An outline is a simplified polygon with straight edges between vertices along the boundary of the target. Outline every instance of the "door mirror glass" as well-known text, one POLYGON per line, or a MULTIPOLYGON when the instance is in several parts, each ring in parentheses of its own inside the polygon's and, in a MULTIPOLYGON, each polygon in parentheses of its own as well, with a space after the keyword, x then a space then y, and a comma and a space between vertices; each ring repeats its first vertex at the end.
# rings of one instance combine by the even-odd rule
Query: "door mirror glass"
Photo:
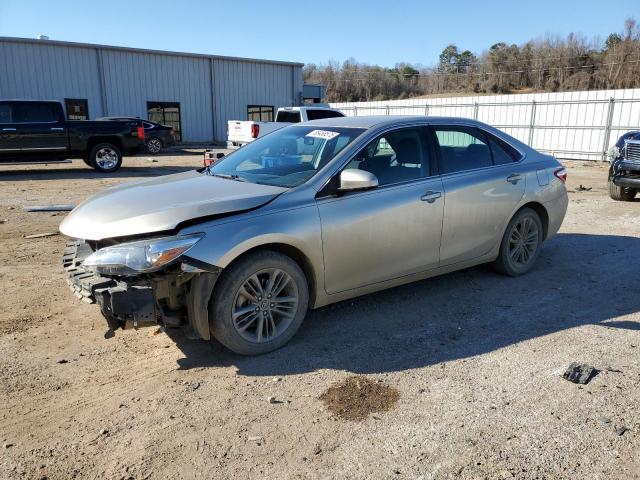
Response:
POLYGON ((371 189, 377 187, 379 183, 377 177, 372 173, 367 171, 356 169, 344 169, 340 175, 340 182, 339 191, 343 192, 350 191, 371 189))
POLYGON ((220 152, 219 151, 216 155, 217 160, 218 159, 222 159, 225 155, 224 153, 220 152))

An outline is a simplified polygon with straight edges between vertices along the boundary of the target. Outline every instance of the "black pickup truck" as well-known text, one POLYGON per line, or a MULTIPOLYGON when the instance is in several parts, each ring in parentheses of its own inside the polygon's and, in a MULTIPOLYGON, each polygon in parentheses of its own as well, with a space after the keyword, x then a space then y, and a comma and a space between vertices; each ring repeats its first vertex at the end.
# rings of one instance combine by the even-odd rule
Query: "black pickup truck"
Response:
POLYGON ((609 194, 612 199, 622 201, 632 201, 640 190, 640 131, 631 131, 622 135, 613 147, 608 151, 608 155, 610 163, 608 182, 609 194))
POLYGON ((73 158, 82 158, 86 164, 101 172, 107 173, 115 171, 121 166, 123 155, 134 155, 144 147, 144 129, 141 121, 66 121, 61 103, 52 101, 8 100, 0 100, 0 163, 52 163, 73 158))

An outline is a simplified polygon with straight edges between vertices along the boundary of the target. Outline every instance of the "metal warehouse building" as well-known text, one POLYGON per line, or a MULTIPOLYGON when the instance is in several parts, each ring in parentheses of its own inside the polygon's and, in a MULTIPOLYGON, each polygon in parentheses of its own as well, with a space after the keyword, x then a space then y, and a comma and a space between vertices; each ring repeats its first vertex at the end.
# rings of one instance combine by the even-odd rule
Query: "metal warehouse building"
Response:
POLYGON ((0 37, 0 99, 36 99, 57 100, 63 103, 69 119, 93 119, 105 116, 134 116, 174 126, 183 142, 226 141, 226 121, 232 119, 270 120, 278 107, 300 105, 303 101, 303 64, 297 63, 149 50, 44 40, 0 37))

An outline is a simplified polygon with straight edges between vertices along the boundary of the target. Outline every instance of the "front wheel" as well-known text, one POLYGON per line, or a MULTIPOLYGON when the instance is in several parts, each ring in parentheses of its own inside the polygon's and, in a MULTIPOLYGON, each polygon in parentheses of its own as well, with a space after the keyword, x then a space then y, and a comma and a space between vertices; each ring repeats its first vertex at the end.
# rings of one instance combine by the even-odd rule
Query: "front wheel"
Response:
POLYGON ((507 227, 500 246, 500 253, 494 264, 495 269, 499 272, 511 276, 519 276, 524 274, 532 269, 539 254, 543 239, 543 227, 539 215, 533 210, 529 208, 523 208, 512 218, 507 227))
POLYGON ((119 148, 112 144, 108 143, 102 143, 94 146, 89 153, 89 162, 92 167, 102 173, 110 173, 119 169, 122 163, 122 154, 119 148))
POLYGON ((608 190, 610 198, 617 201, 632 201, 636 195, 636 191, 634 190, 619 186, 614 183, 612 177, 609 177, 608 182, 608 190))
POLYGON ((214 290, 209 307, 211 332, 218 341, 234 352, 243 355, 256 355, 266 353, 281 347, 289 341, 300 327, 307 311, 309 296, 308 284, 305 275, 297 263, 285 255, 272 251, 261 251, 245 256, 223 273, 214 290))

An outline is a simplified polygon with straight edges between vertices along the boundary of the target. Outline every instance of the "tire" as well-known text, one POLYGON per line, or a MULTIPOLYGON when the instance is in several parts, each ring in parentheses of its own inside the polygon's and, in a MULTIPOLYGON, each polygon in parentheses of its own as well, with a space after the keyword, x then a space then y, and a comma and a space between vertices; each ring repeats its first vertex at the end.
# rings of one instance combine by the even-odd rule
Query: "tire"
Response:
POLYGON ((609 176, 608 183, 608 190, 610 198, 617 201, 632 201, 635 197, 637 192, 634 190, 619 186, 614 183, 612 178, 609 176))
POLYGON ((147 139, 145 143, 147 152, 152 154, 156 154, 160 153, 163 147, 163 143, 162 142, 159 138, 155 137, 149 137, 151 138, 147 139))
POLYGON ((109 173, 114 172, 119 169, 122 163, 122 153, 118 147, 110 143, 101 143, 94 146, 89 153, 89 162, 92 167, 102 173, 109 173))
POLYGON ((523 208, 517 212, 508 224, 501 242, 499 255, 494 264, 494 268, 500 273, 513 277, 522 275, 530 271, 534 266, 540 251, 543 240, 543 226, 539 216, 535 211, 529 208, 523 208))
POLYGON ((307 279, 298 264, 285 255, 267 250, 249 254, 223 272, 215 287, 209 306, 209 321, 212 334, 214 338, 233 352, 243 355, 259 355, 278 349, 287 343, 294 335, 302 323, 307 311, 309 296, 307 279), (255 280, 261 283, 259 289, 255 280))

